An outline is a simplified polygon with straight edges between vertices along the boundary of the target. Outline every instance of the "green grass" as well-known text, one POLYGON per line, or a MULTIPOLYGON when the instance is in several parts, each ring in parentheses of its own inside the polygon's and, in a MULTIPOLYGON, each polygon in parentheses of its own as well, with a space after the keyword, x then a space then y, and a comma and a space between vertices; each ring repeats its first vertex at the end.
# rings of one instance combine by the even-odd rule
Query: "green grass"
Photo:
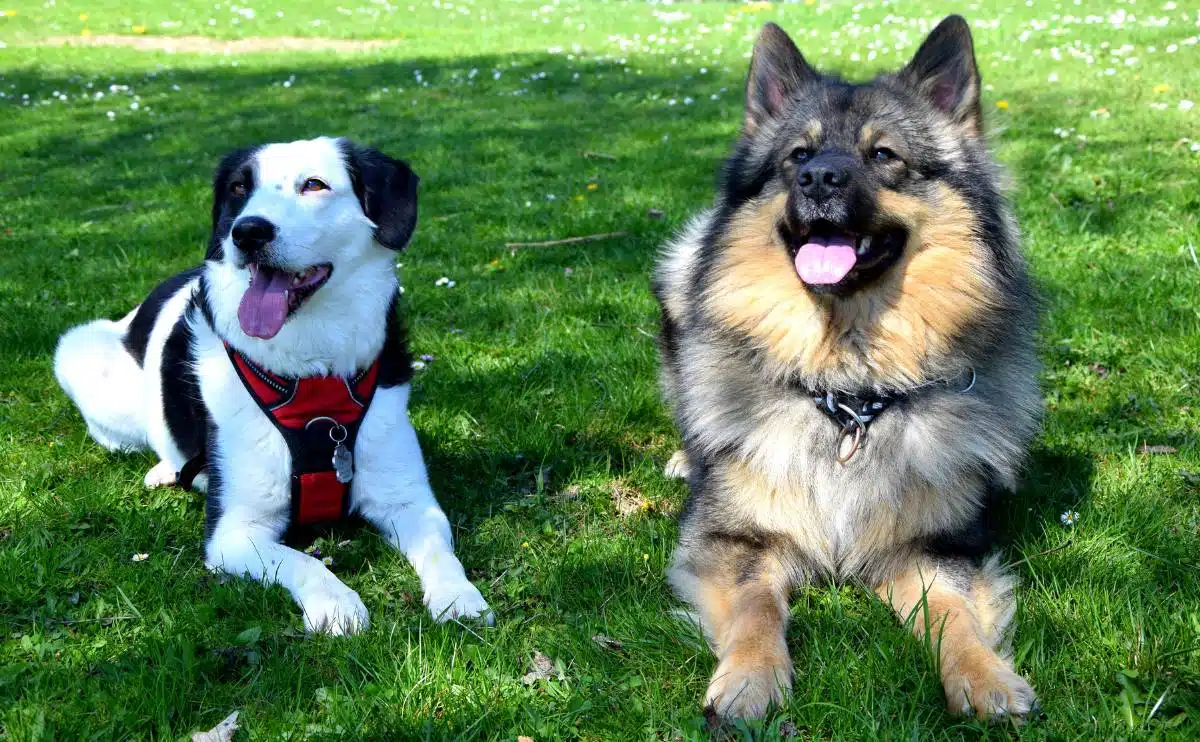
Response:
MULTIPOLYGON (((449 738, 634 740, 704 737, 699 701, 715 662, 698 637, 670 617, 676 605, 663 581, 684 488, 658 474, 677 439, 655 389, 656 310, 647 286, 656 246, 710 199, 714 173, 740 122, 740 88, 754 29, 769 18, 796 32, 809 59, 859 75, 900 64, 921 37, 918 23, 961 9, 974 23, 997 152, 1014 176, 1014 195, 1046 310, 1041 335, 1048 414, 1025 484, 1012 504, 1013 537, 1005 558, 1021 562, 1016 663, 1038 689, 1049 718, 1018 733, 1027 738, 1195 737, 1200 729, 1200 397, 1199 245, 1200 109, 1180 110, 1180 100, 1200 100, 1197 3, 1049 2, 976 9, 941 2, 743 6, 453 1, 454 9, 368 2, 339 14, 330 3, 296 0, 258 7, 252 20, 210 2, 139 1, 0 5, 0 88, 0 738, 178 738, 241 709, 244 739, 449 738), (296 607, 282 590, 209 576, 201 566, 202 499, 177 490, 143 491, 150 455, 108 455, 92 442, 50 373, 55 338, 72 323, 125 313, 159 279, 198 261, 206 234, 209 174, 219 154, 241 144, 325 134, 345 134, 410 160, 422 179, 422 221, 402 269, 416 353, 437 356, 418 377, 413 416, 464 564, 498 614, 495 629, 430 625, 413 571, 371 532, 331 534, 324 546, 372 612, 372 630, 353 639, 304 638, 296 607), (398 40, 395 45, 350 53, 288 51, 230 56, 47 46, 48 37, 135 32, 148 35, 295 36, 398 40), (627 230, 624 240, 508 253, 504 242, 627 230), (562 679, 521 683, 535 649, 559 661, 562 679), (647 503, 628 517, 617 514, 619 497, 647 503), (1138 17, 1118 30, 1107 17, 1122 10, 1138 17), (596 633, 620 640, 620 652, 592 641, 596 633), (1139 454, 1142 444, 1171 446, 1170 454, 1139 454), (1066 509, 1081 515, 1070 530, 1058 521, 1066 509)), ((1014 732, 947 718, 933 663, 881 605, 850 587, 799 592, 789 636, 797 668, 796 694, 783 711, 741 732, 756 737, 1008 738, 1014 732)))

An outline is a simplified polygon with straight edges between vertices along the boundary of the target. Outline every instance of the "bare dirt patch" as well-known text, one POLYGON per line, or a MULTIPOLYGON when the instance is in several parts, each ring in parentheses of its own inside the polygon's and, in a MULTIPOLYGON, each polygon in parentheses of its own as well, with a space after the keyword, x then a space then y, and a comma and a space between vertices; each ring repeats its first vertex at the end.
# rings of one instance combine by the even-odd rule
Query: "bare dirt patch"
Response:
POLYGON ((157 51, 171 53, 239 54, 246 53, 291 51, 302 52, 322 51, 353 52, 366 51, 398 44, 400 40, 358 40, 296 37, 254 37, 234 40, 209 38, 201 36, 155 36, 106 34, 87 36, 55 36, 37 43, 43 46, 99 47, 118 47, 134 49, 140 51, 157 51))

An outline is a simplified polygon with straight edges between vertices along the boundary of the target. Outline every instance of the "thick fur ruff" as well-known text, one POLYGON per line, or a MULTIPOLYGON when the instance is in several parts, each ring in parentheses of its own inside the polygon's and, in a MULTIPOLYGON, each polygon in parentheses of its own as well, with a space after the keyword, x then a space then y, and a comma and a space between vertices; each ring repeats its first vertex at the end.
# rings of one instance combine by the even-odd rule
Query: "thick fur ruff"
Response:
MULTIPOLYGON (((662 313, 662 385, 684 442, 668 469, 687 478, 690 491, 670 579, 678 594, 695 608, 721 662, 706 700, 725 716, 758 716, 790 686, 790 664, 782 638, 789 589, 816 580, 856 581, 901 595, 892 606, 911 613, 922 590, 938 592, 949 648, 944 664, 961 668, 969 654, 975 686, 1013 690, 1002 697, 967 691, 966 705, 982 715, 1027 715, 1034 696, 999 654, 1012 612, 1012 581, 988 560, 997 499, 1015 488, 1042 408, 1034 349, 1035 304, 1000 171, 989 155, 978 106, 979 78, 965 21, 953 16, 935 30, 908 67, 865 84, 850 84, 814 71, 780 28, 768 24, 757 42, 747 85, 747 120, 725 168, 715 202, 664 248, 653 282, 662 313), (856 453, 841 463, 845 433, 813 404, 814 393, 899 397, 870 424, 856 453), (835 285, 809 284, 798 250, 819 229, 833 230, 858 244, 855 268, 835 285), (893 245, 877 258, 868 246, 893 245)), ((962 674, 945 680, 951 710, 964 710, 962 674)))
POLYGON ((362 420, 354 446, 354 476, 349 488, 350 512, 374 524, 412 563, 425 587, 425 601, 434 618, 491 617, 486 601, 470 582, 452 549, 450 527, 429 486, 421 451, 407 413, 412 371, 401 323, 396 316, 397 283, 392 262, 415 228, 417 179, 406 164, 344 140, 324 138, 234 151, 225 157, 215 175, 211 238, 203 265, 167 280, 120 322, 98 320, 70 330, 61 339, 54 359, 58 382, 79 408, 95 441, 112 450, 152 449, 161 460, 145 477, 146 487, 171 485, 187 461, 206 456, 209 468, 194 483, 206 492, 206 563, 210 568, 285 586, 301 606, 308 629, 340 634, 366 629, 369 614, 359 597, 318 560, 279 542, 291 528, 292 466, 288 443, 244 387, 227 353, 229 345, 259 367, 283 377, 332 376, 348 378, 379 360, 378 388, 362 420), (290 288, 281 326, 266 328, 241 306, 253 300, 252 271, 288 276, 293 288, 323 265, 327 279, 306 296, 290 288))

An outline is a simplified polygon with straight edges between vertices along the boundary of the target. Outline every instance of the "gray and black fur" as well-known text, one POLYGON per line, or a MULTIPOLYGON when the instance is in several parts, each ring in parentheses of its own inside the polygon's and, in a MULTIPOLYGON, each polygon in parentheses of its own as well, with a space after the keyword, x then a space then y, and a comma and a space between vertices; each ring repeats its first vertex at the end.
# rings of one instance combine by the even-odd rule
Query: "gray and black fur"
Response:
POLYGON ((662 383, 684 443, 667 470, 686 477, 690 488, 670 580, 680 596, 695 607, 720 662, 705 699, 723 717, 759 716, 791 687, 791 665, 783 637, 790 589, 815 581, 860 581, 869 585, 902 616, 922 610, 940 630, 942 675, 951 711, 1022 718, 1037 708, 1033 690, 1012 669, 1003 649, 1012 610, 1011 582, 991 553, 997 500, 1016 487, 1030 441, 1038 429, 1041 403, 1033 342, 1035 302, 1011 211, 983 131, 979 76, 968 26, 953 15, 935 28, 907 67, 860 84, 816 72, 781 29, 769 23, 758 38, 748 76, 744 127, 721 173, 716 201, 665 248, 653 280, 662 315, 662 383), (800 277, 796 253, 806 241, 829 234, 853 241, 858 262, 837 284, 810 284, 800 277), (878 403, 882 412, 860 424, 836 406, 878 403))

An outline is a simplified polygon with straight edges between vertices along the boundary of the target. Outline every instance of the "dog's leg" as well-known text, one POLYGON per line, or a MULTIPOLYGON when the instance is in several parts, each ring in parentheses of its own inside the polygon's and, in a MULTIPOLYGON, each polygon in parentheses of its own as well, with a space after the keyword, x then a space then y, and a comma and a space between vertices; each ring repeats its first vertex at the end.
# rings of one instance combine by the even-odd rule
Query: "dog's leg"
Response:
POLYGON ((419 576, 424 593, 424 603, 435 620, 440 622, 462 618, 480 618, 490 626, 494 621, 494 615, 479 590, 468 580, 463 567, 453 552, 449 523, 430 493, 426 502, 413 502, 408 510, 401 511, 390 517, 373 517, 369 518, 393 546, 405 555, 419 576))
POLYGON ((362 601, 354 591, 344 584, 319 560, 279 543, 283 527, 282 521, 273 528, 259 512, 244 512, 239 509, 226 511, 221 514, 206 545, 206 564, 210 569, 222 571, 238 576, 247 575, 268 585, 279 584, 289 591, 302 610, 306 630, 337 635, 348 635, 367 629, 368 613, 362 601))
POLYGON ((875 592, 894 609, 903 621, 913 617, 913 631, 920 638, 929 637, 931 646, 937 652, 941 676, 949 709, 953 713, 966 715, 972 713, 983 719, 1024 718, 1037 711, 1038 705, 1032 686, 1014 671, 1004 647, 1008 627, 1012 614, 1012 580, 994 558, 981 568, 959 559, 935 561, 931 558, 917 558, 893 578, 877 587, 875 592))
POLYGON ((718 659, 718 665, 710 681, 704 703, 724 719, 761 718, 771 705, 780 705, 791 687, 792 666, 785 639, 790 581, 776 556, 769 549, 743 542, 731 543, 725 540, 699 539, 679 548, 668 577, 679 595, 697 609, 701 624, 718 659))
POLYGON ((491 625, 495 619, 483 595, 468 579, 464 569, 453 550, 450 526, 431 489, 417 437, 406 412, 409 387, 405 385, 377 391, 356 443, 356 468, 352 497, 356 511, 375 525, 389 542, 406 556, 419 576, 424 594, 424 603, 438 622, 462 618, 481 618, 491 625))
POLYGON ((112 451, 131 451, 145 449, 148 444, 142 389, 145 383, 143 370, 123 346, 122 340, 134 313, 132 312, 119 322, 99 320, 70 329, 59 341, 54 358, 54 371, 59 384, 77 406, 86 423, 91 437, 102 446, 112 451))

